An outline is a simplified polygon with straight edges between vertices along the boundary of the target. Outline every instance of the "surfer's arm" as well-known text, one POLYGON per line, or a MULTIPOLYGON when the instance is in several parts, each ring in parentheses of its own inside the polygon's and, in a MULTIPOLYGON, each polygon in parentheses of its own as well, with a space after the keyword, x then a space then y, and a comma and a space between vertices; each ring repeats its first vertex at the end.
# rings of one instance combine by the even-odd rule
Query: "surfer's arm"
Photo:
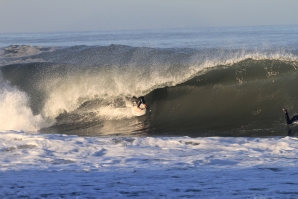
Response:
POLYGON ((292 123, 290 119, 289 120, 289 116, 287 110, 288 109, 281 109, 284 111, 285 115, 286 122, 288 125, 292 123))
POLYGON ((140 99, 137 103, 137 107, 141 109, 140 106, 142 103, 140 99))

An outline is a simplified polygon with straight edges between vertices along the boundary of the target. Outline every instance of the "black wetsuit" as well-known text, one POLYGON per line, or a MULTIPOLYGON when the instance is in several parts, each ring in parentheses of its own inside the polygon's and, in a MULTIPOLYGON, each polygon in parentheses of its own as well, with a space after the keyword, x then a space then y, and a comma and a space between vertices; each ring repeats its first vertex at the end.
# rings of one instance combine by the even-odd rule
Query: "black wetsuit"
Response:
POLYGON ((298 115, 293 116, 290 120, 287 110, 284 110, 285 114, 286 122, 288 125, 293 123, 294 122, 298 120, 298 115))
POLYGON ((284 113, 285 113, 285 117, 288 128, 288 136, 296 136, 295 132, 294 134, 292 134, 292 130, 290 126, 290 124, 291 124, 296 121, 298 121, 298 115, 293 116, 290 120, 288 113, 286 109, 283 109, 284 113))
POLYGON ((142 96, 138 97, 138 98, 134 96, 133 97, 133 98, 135 102, 136 103, 138 108, 140 108, 141 103, 142 104, 146 104, 145 101, 144 97, 142 96))

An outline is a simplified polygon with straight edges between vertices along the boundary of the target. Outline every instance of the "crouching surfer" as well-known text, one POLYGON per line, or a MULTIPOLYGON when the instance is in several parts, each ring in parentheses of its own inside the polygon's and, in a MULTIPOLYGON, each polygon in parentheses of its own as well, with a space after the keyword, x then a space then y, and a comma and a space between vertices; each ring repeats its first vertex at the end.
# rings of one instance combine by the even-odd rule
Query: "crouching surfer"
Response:
POLYGON ((134 103, 133 101, 134 105, 136 105, 139 109, 144 110, 142 109, 146 108, 146 103, 144 97, 145 96, 141 96, 137 98, 138 97, 133 96, 134 103), (143 108, 139 107, 142 105, 143 105, 143 108))

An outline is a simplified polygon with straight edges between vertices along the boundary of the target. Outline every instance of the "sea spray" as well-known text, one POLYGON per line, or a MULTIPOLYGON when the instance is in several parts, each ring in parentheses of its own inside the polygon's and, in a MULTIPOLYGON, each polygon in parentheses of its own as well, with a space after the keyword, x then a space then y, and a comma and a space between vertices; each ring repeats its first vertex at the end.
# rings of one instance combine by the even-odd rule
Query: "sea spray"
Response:
POLYGON ((3 130, 16 130, 33 131, 37 131, 43 128, 51 126, 54 122, 53 120, 49 120, 44 118, 39 114, 34 116, 31 109, 30 110, 28 95, 27 97, 26 93, 19 90, 15 87, 10 85, 2 79, 1 74, 0 75, 0 122, 1 120, 0 129, 3 130))

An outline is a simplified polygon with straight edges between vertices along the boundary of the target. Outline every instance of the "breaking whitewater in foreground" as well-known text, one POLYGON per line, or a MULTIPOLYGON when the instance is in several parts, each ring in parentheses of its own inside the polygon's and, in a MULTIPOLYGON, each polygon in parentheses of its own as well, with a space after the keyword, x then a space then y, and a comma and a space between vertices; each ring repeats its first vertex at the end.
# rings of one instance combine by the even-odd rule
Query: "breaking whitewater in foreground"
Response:
POLYGON ((173 137, 82 137, 66 135, 59 135, 29 134, 22 132, 7 131, 1 133, 0 144, 0 174, 1 180, 0 191, 0 198, 297 198, 298 173, 297 171, 298 143, 296 138, 285 137, 265 138, 234 138, 212 137, 207 138, 173 137))

